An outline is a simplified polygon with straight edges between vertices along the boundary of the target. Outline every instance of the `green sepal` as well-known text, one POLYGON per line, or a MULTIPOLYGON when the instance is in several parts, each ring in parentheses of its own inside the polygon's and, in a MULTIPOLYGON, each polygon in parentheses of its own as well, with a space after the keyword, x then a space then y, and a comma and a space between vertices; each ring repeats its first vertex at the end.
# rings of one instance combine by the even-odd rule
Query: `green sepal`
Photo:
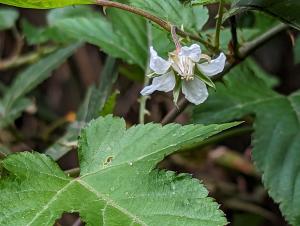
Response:
POLYGON ((214 89, 216 89, 216 87, 214 83, 211 79, 211 78, 205 75, 198 70, 196 66, 195 71, 195 75, 202 81, 206 84, 214 89))
POLYGON ((175 76, 176 80, 176 84, 174 89, 173 90, 173 101, 176 106, 177 106, 177 104, 181 88, 182 84, 182 81, 180 77, 179 76, 175 76))

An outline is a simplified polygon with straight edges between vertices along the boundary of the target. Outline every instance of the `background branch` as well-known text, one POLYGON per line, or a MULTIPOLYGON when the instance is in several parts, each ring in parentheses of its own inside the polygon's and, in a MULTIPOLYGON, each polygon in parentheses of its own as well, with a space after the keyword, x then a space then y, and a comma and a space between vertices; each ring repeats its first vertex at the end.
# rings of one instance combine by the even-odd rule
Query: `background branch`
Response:
POLYGON ((19 56, 14 56, 4 60, 0 61, 0 71, 1 71, 13 68, 18 67, 23 65, 32 63, 40 59, 40 58, 57 50, 57 47, 44 47, 46 48, 41 48, 37 51, 23 55, 19 56))
POLYGON ((237 33, 237 27, 236 20, 236 16, 233 16, 229 18, 230 22, 230 27, 232 39, 231 41, 233 53, 235 58, 238 58, 239 56, 239 49, 238 49, 239 47, 237 33))

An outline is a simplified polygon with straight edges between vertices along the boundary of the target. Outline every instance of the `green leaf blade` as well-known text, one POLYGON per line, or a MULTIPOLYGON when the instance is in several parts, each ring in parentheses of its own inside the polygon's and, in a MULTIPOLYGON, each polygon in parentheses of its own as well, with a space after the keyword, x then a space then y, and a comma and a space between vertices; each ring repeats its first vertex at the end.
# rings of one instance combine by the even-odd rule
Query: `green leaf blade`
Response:
POLYGON ((148 51, 147 49, 146 26, 146 22, 144 19, 126 12, 116 9, 107 9, 107 13, 111 19, 111 21, 98 13, 92 11, 84 7, 70 8, 66 8, 53 10, 49 15, 50 29, 56 30, 64 39, 68 40, 68 39, 87 42, 100 47, 103 51, 111 56, 122 59, 131 64, 136 64, 142 68, 145 68, 148 51), (76 12, 82 12, 85 11, 89 11, 89 14, 84 13, 76 14, 76 12), (54 21, 53 19, 53 15, 58 15, 54 21), (117 18, 122 18, 122 21, 121 21, 117 18))
POLYGON ((10 8, 1 8, 0 11, 0 31, 3 30, 12 28, 15 24, 19 16, 19 12, 14 9, 10 8))
POLYGON ((130 0, 130 3, 134 6, 145 10, 179 27, 183 26, 184 29, 191 32, 199 32, 205 24, 209 18, 208 14, 208 10, 200 5, 194 6, 188 4, 184 5, 178 0, 166 0, 162 1, 158 0, 130 0))
POLYGON ((280 204, 280 208, 283 214, 291 224, 296 225, 300 224, 300 215, 298 210, 300 207, 300 202, 298 188, 300 184, 300 179, 298 173, 300 168, 299 163, 299 159, 295 156, 299 156, 300 118, 300 98, 299 92, 295 93, 288 97, 283 96, 270 89, 270 83, 259 78, 264 75, 256 76, 254 72, 259 73, 253 70, 251 65, 247 62, 234 69, 230 73, 225 79, 225 84, 217 84, 217 92, 211 94, 207 102, 195 109, 194 114, 194 121, 205 124, 214 123, 221 123, 239 119, 249 115, 256 115, 254 126, 255 131, 252 143, 254 145, 253 154, 253 158, 256 165, 263 174, 263 182, 271 197, 280 204))
POLYGON ((58 8, 73 5, 89 4, 93 4, 94 2, 94 0, 23 0, 25 1, 19 0, 0 0, 0 3, 13 6, 24 8, 32 8, 41 9, 58 8))
POLYGON ((233 8, 230 10, 231 14, 235 14, 249 10, 255 10, 262 11, 271 15, 277 18, 283 22, 289 24, 295 28, 299 30, 300 28, 300 18, 299 14, 300 6, 300 2, 297 0, 281 1, 283 0, 235 0, 233 4, 233 8))
POLYGON ((143 125, 126 129, 124 120, 107 116, 90 123, 88 127, 83 130, 80 140, 80 153, 81 175, 75 179, 70 178, 63 173, 54 162, 44 155, 35 153, 22 153, 9 156, 3 162, 3 166, 10 173, 0 181, 0 197, 2 201, 0 205, 0 222, 4 225, 53 225, 54 221, 64 212, 79 212, 82 219, 89 225, 158 225, 163 222, 167 222, 172 225, 204 225, 219 226, 226 224, 226 220, 216 204, 212 199, 207 197, 208 192, 198 181, 185 174, 177 175, 173 172, 158 171, 154 169, 157 162, 167 155, 193 142, 200 142, 204 139, 237 124, 237 123, 207 126, 195 125, 185 126, 173 125, 162 127, 160 125, 152 124, 143 125), (155 133, 160 137, 173 137, 172 134, 177 133, 174 138, 161 140, 157 139, 153 142, 143 144, 145 135, 150 133, 151 138, 155 133), (17 207, 19 216, 15 217, 13 209, 17 207), (107 160, 107 155, 116 157, 107 160), (29 205, 21 205, 25 203, 29 205))

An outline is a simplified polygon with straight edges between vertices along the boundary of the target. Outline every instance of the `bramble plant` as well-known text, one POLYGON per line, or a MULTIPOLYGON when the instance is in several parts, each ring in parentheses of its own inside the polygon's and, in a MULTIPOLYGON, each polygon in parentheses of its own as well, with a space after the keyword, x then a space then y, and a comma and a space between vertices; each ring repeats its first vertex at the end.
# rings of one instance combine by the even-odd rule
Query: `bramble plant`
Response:
MULTIPOLYGON (((274 90, 281 82, 264 71, 251 57, 255 51, 264 46, 280 34, 290 37, 283 41, 294 43, 295 63, 300 63, 300 38, 295 39, 295 34, 300 28, 300 5, 297 0, 286 1, 268 0, 37 0, 0 0, 0 56, 5 56, 0 61, 0 71, 18 73, 9 86, 7 77, 1 78, 0 121, 0 225, 7 226, 73 225, 134 226, 188 226, 259 225, 282 225, 284 220, 292 225, 300 225, 300 91, 295 89, 286 96, 274 90), (72 112, 62 119, 50 110, 41 84, 62 66, 76 77, 82 72, 87 87, 77 85, 82 91, 75 90, 77 100, 83 92, 85 97, 76 113, 72 112), (230 136, 237 144, 241 134, 250 135, 252 131, 251 161, 241 154, 227 150, 217 151, 212 148, 230 136), (46 24, 38 27, 27 20, 18 8, 45 9, 46 24), (87 48, 99 47, 101 52, 101 75, 99 80, 90 76, 98 53, 90 54, 87 48), (25 138, 31 130, 34 119, 28 120, 23 129, 18 126, 21 120, 26 121, 26 114, 38 119, 36 129, 44 131, 29 142, 25 138), (200 181, 202 174, 198 168, 214 171, 210 175, 224 177, 229 183, 219 183, 218 179, 200 181), (14 38, 14 49, 7 54, 1 36, 14 38), (206 153, 186 160, 184 155, 189 152, 200 152, 206 153), (203 163, 212 159, 221 167, 216 169, 203 163), (252 197, 236 194, 241 191, 254 190, 252 197), (76 220, 71 224, 66 222, 66 213, 76 220), (218 196, 214 194, 218 186, 225 192, 218 196), (235 187, 230 181, 236 177, 241 178, 235 187), (263 203, 269 195, 275 203, 263 203), (258 178, 262 179, 262 184, 267 194, 263 194, 258 178), (63 64, 71 57, 70 67, 63 64), (174 122, 181 115, 181 124, 174 122), (243 216, 235 210, 247 212, 243 216), (65 161, 72 161, 71 168, 65 161), (152 118, 158 111, 162 114, 152 118), (126 110, 116 113, 121 108, 126 110)), ((57 88, 50 93, 55 101, 59 92, 57 88)), ((56 82, 64 80, 66 76, 59 76, 56 82)), ((256 59, 264 58, 259 56, 260 52, 255 52, 256 59)))

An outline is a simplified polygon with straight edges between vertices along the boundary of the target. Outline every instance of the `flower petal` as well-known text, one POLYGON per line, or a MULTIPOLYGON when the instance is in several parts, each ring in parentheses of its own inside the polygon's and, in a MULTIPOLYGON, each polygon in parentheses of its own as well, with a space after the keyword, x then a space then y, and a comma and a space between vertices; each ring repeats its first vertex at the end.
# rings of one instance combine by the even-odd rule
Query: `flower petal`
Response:
POLYGON ((174 89, 176 82, 175 76, 173 72, 172 71, 170 72, 165 74, 154 78, 151 85, 144 87, 144 88, 141 92, 142 95, 149 95, 153 93, 155 91, 161 91, 168 92, 174 89))
POLYGON ((171 65, 171 62, 167 61, 160 57, 159 57, 157 53, 151 45, 150 50, 150 65, 149 65, 152 70, 157 74, 165 74, 167 72, 171 65))
POLYGON ((210 62, 203 63, 201 64, 197 64, 198 69, 205 75, 208 76, 212 76, 218 74, 224 70, 225 65, 226 61, 226 57, 224 53, 221 53, 218 57, 210 62))
POLYGON ((194 44, 189 47, 186 46, 182 47, 179 53, 179 56, 184 56, 189 57, 192 61, 197 62, 200 60, 201 56, 201 47, 199 45, 195 44, 194 44))
POLYGON ((208 91, 206 85, 200 79, 196 78, 193 79, 195 80, 186 81, 184 80, 182 84, 182 91, 188 101, 195 104, 196 105, 198 105, 202 103, 207 99, 208 95, 208 91))

